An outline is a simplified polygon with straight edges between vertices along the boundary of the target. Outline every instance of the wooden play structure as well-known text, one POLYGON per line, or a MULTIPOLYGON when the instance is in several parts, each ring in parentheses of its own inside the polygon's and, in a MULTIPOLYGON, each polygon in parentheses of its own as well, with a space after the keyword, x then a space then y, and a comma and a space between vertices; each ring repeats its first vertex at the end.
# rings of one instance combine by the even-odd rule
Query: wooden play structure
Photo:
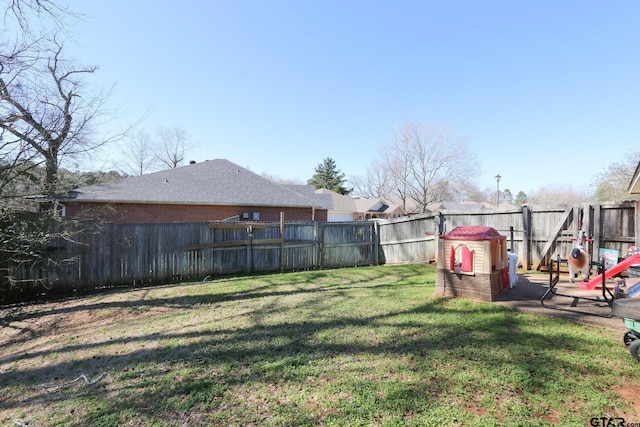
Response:
POLYGON ((455 228, 448 233, 440 237, 437 258, 438 268, 436 282, 436 293, 451 296, 457 296, 484 301, 494 301, 509 288, 509 271, 506 238, 491 227, 481 226, 461 226, 455 228))

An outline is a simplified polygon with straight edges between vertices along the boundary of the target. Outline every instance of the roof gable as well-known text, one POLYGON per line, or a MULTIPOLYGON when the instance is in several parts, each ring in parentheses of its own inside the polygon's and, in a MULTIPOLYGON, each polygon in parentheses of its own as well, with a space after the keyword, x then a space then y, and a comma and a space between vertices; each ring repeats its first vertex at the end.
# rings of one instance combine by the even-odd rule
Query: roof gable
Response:
POLYGON ((327 189, 318 189, 314 192, 318 195, 327 195, 331 198, 333 206, 332 210, 352 213, 356 211, 355 203, 353 199, 349 197, 327 189))
POLYGON ((286 185, 286 187, 291 189, 296 192, 307 197, 315 202, 320 207, 328 210, 352 213, 356 211, 355 201, 352 198, 324 188, 317 189, 312 185, 305 184, 307 185, 286 185))
POLYGON ((127 178, 117 181, 72 190, 59 200, 69 201, 127 203, 192 204, 270 206, 307 207, 317 206, 312 200, 224 159, 215 159, 163 171, 127 178))
POLYGON ((322 194, 316 193, 316 189, 313 185, 303 184, 285 184, 284 186, 289 189, 313 201, 314 205, 322 209, 333 210, 334 206, 333 200, 329 194, 322 194))
POLYGON ((362 198, 358 199, 354 199, 357 211, 365 213, 370 212, 382 212, 386 211, 389 207, 382 199, 367 199, 362 198))

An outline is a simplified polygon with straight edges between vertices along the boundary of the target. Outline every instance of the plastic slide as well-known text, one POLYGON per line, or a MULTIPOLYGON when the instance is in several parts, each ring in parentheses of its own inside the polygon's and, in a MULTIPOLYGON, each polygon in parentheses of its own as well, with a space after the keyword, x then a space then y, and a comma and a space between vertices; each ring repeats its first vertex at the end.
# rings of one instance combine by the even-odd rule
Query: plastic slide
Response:
MULTIPOLYGON (((640 264, 640 253, 632 256, 625 259, 609 269, 605 271, 605 279, 609 279, 627 268, 631 265, 636 264, 640 264)), ((602 285, 602 275, 598 274, 592 279, 585 283, 584 282, 579 285, 579 288, 582 289, 592 290, 597 287, 602 285)))

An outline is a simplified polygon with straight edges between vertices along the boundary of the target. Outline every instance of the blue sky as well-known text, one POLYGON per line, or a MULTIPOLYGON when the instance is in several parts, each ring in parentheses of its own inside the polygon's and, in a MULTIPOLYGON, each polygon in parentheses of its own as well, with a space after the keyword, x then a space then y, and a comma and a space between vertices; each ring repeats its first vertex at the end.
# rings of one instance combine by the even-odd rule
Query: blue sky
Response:
MULTIPOLYGON (((69 8, 88 17, 71 29, 77 44, 70 47, 74 58, 83 63, 101 66, 93 81, 106 86, 117 85, 109 105, 119 110, 122 123, 147 115, 140 128, 152 133, 160 126, 179 126, 188 132, 196 145, 187 156, 196 161, 223 157, 259 173, 306 181, 325 157, 332 157, 347 176, 363 175, 370 162, 390 139, 394 128, 407 122, 449 123, 460 137, 467 137, 482 166, 475 183, 481 188, 495 188, 495 174, 502 175, 501 188, 530 193, 544 187, 585 188, 596 174, 640 147, 640 29, 640 3, 636 1, 393 1, 327 0, 97 1, 72 0, 69 8)), ((118 149, 109 152, 109 161, 118 162, 118 149)))

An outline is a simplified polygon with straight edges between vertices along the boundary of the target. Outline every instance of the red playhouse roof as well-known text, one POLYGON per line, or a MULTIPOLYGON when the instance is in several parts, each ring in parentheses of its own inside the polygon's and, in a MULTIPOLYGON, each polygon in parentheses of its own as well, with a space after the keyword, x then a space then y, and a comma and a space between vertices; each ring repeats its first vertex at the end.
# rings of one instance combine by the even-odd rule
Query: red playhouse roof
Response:
POLYGON ((460 226, 455 228, 445 235, 441 236, 441 239, 448 240, 470 240, 474 241, 485 240, 501 239, 506 237, 496 231, 494 228, 485 226, 460 226))

